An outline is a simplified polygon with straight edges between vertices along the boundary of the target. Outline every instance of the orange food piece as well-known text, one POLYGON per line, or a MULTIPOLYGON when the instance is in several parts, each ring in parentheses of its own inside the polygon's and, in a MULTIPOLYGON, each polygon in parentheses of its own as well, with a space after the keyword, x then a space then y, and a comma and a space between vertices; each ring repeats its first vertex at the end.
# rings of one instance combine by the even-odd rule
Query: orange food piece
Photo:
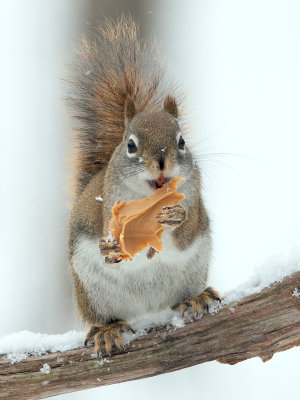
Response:
POLYGON ((160 253, 162 249, 162 245, 161 237, 164 227, 158 221, 156 217, 162 210, 163 206, 172 206, 177 204, 186 196, 181 193, 177 193, 177 185, 183 178, 178 177, 171 180, 158 189, 151 195, 143 199, 133 200, 128 202, 122 201, 116 201, 112 209, 113 216, 110 222, 110 228, 112 235, 117 241, 122 250, 118 257, 125 260, 133 258, 138 252, 147 247, 150 246, 160 253))

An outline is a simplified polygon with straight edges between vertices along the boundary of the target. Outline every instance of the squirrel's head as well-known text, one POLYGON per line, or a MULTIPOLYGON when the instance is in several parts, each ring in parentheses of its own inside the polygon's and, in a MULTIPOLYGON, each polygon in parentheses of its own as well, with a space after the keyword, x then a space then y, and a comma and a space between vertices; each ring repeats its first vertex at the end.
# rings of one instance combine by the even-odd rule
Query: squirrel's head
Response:
POLYGON ((172 96, 167 96, 164 102, 164 107, 162 111, 148 112, 150 111, 137 112, 134 101, 130 98, 127 99, 125 106, 125 125, 126 127, 123 140, 118 149, 118 158, 123 160, 121 163, 122 167, 120 172, 124 178, 124 183, 129 186, 134 185, 136 191, 146 194, 160 187, 169 180, 175 177, 181 177, 188 178, 193 171, 194 164, 192 155, 185 142, 184 134, 181 130, 178 120, 178 108, 175 100, 172 96))

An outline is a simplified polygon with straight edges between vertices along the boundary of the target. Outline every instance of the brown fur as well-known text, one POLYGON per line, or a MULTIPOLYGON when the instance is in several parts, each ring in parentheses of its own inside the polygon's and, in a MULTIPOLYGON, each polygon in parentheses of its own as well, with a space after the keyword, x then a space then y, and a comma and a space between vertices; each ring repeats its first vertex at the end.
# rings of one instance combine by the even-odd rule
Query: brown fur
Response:
POLYGON ((74 292, 78 309, 83 321, 96 325, 99 324, 99 316, 98 318, 85 292, 84 288, 77 275, 72 267, 71 257, 74 250, 74 243, 80 234, 85 233, 92 236, 96 236, 100 237, 102 234, 102 215, 103 203, 95 200, 99 195, 103 197, 103 186, 102 184, 106 168, 104 168, 90 182, 82 194, 73 208, 70 220, 69 237, 69 255, 74 285, 74 292), (96 214, 99 218, 94 218, 96 214))
POLYGON ((84 233, 94 237, 96 236, 100 238, 103 233, 102 229, 103 229, 102 221, 103 217, 103 202, 95 200, 99 196, 104 197, 104 192, 103 185, 106 168, 104 168, 92 179, 74 206, 71 214, 69 236, 69 244, 70 256, 73 252, 73 244, 79 234, 84 233))
POLYGON ((91 325, 86 335, 84 344, 87 346, 89 342, 94 342, 95 347, 95 351, 99 354, 110 354, 113 347, 115 347, 119 349, 123 347, 124 343, 120 333, 127 332, 134 332, 130 326, 127 322, 123 321, 115 321, 111 323, 104 326, 97 326, 91 325))
POLYGON ((127 96, 125 103, 125 124, 128 124, 133 118, 136 113, 137 112, 136 107, 134 100, 131 96, 127 96))
POLYGON ((83 321, 88 322, 92 324, 97 324, 97 316, 95 311, 93 308, 91 303, 88 298, 86 294, 83 286, 73 268, 72 269, 72 273, 74 285, 74 288, 77 304, 78 309, 83 320, 83 321))
MULTIPOLYGON (((194 204, 190 207, 185 220, 179 227, 174 230, 173 237, 177 248, 183 250, 189 247, 200 234, 203 234, 209 230, 209 219, 201 197, 199 194, 195 200, 194 204)), ((198 187, 200 187, 200 175, 198 171, 194 184, 198 187)))
POLYGON ((174 118, 178 118, 179 112, 178 114, 178 109, 176 99, 173 97, 169 95, 165 98, 164 105, 164 110, 171 114, 174 118))
POLYGON ((126 332, 134 332, 130 326, 127 322, 123 321, 115 321, 105 326, 101 327, 94 337, 95 341, 95 350, 98 354, 103 353, 110 354, 113 346, 117 348, 121 348, 124 344, 124 343, 121 337, 121 333, 126 332))
POLYGON ((108 21, 97 29, 97 34, 90 39, 84 37, 78 51, 79 59, 78 63, 70 67, 69 82, 71 89, 66 99, 72 111, 72 115, 79 123, 74 134, 76 179, 77 185, 76 192, 78 196, 90 180, 96 174, 107 164, 116 146, 121 142, 124 131, 124 110, 126 99, 130 96, 134 101, 134 108, 139 112, 146 110, 159 110, 165 96, 165 90, 163 86, 163 70, 157 62, 158 57, 155 45, 151 42, 143 43, 139 40, 138 28, 131 18, 122 17, 116 22, 108 21))

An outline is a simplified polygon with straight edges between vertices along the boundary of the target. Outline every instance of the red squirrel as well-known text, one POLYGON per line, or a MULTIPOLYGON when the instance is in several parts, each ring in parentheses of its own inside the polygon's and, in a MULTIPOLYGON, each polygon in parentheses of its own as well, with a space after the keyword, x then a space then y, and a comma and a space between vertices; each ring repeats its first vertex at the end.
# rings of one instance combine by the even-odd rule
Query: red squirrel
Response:
POLYGON ((78 62, 71 67, 70 80, 72 90, 67 100, 78 123, 74 136, 76 151, 76 200, 71 215, 69 233, 69 256, 77 305, 83 321, 90 325, 84 344, 94 342, 97 353, 109 353, 113 347, 119 348, 124 344, 120 333, 131 330, 130 323, 137 317, 169 307, 183 311, 190 306, 195 313, 206 312, 212 299, 219 300, 219 295, 214 289, 206 287, 211 255, 211 240, 208 216, 201 195, 201 174, 180 122, 180 97, 165 78, 164 68, 159 65, 157 52, 153 43, 140 41, 137 27, 131 18, 122 17, 116 22, 108 22, 101 26, 93 40, 83 39, 79 52, 78 62), (159 214, 159 221, 165 228, 162 238, 164 248, 160 254, 152 250, 142 251, 131 261, 122 261, 117 257, 120 250, 118 243, 112 239, 109 230, 109 222, 112 216, 112 208, 116 200, 126 201, 147 197, 173 177, 184 177, 177 190, 186 196, 178 205, 164 208, 159 214))

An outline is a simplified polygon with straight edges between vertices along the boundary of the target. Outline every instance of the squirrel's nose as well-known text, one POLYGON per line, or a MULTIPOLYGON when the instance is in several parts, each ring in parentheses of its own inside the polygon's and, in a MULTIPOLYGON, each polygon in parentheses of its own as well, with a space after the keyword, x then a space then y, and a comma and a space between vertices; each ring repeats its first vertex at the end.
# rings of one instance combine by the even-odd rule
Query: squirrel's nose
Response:
POLYGON ((158 161, 160 170, 163 170, 164 168, 164 161, 163 157, 160 157, 158 161))

